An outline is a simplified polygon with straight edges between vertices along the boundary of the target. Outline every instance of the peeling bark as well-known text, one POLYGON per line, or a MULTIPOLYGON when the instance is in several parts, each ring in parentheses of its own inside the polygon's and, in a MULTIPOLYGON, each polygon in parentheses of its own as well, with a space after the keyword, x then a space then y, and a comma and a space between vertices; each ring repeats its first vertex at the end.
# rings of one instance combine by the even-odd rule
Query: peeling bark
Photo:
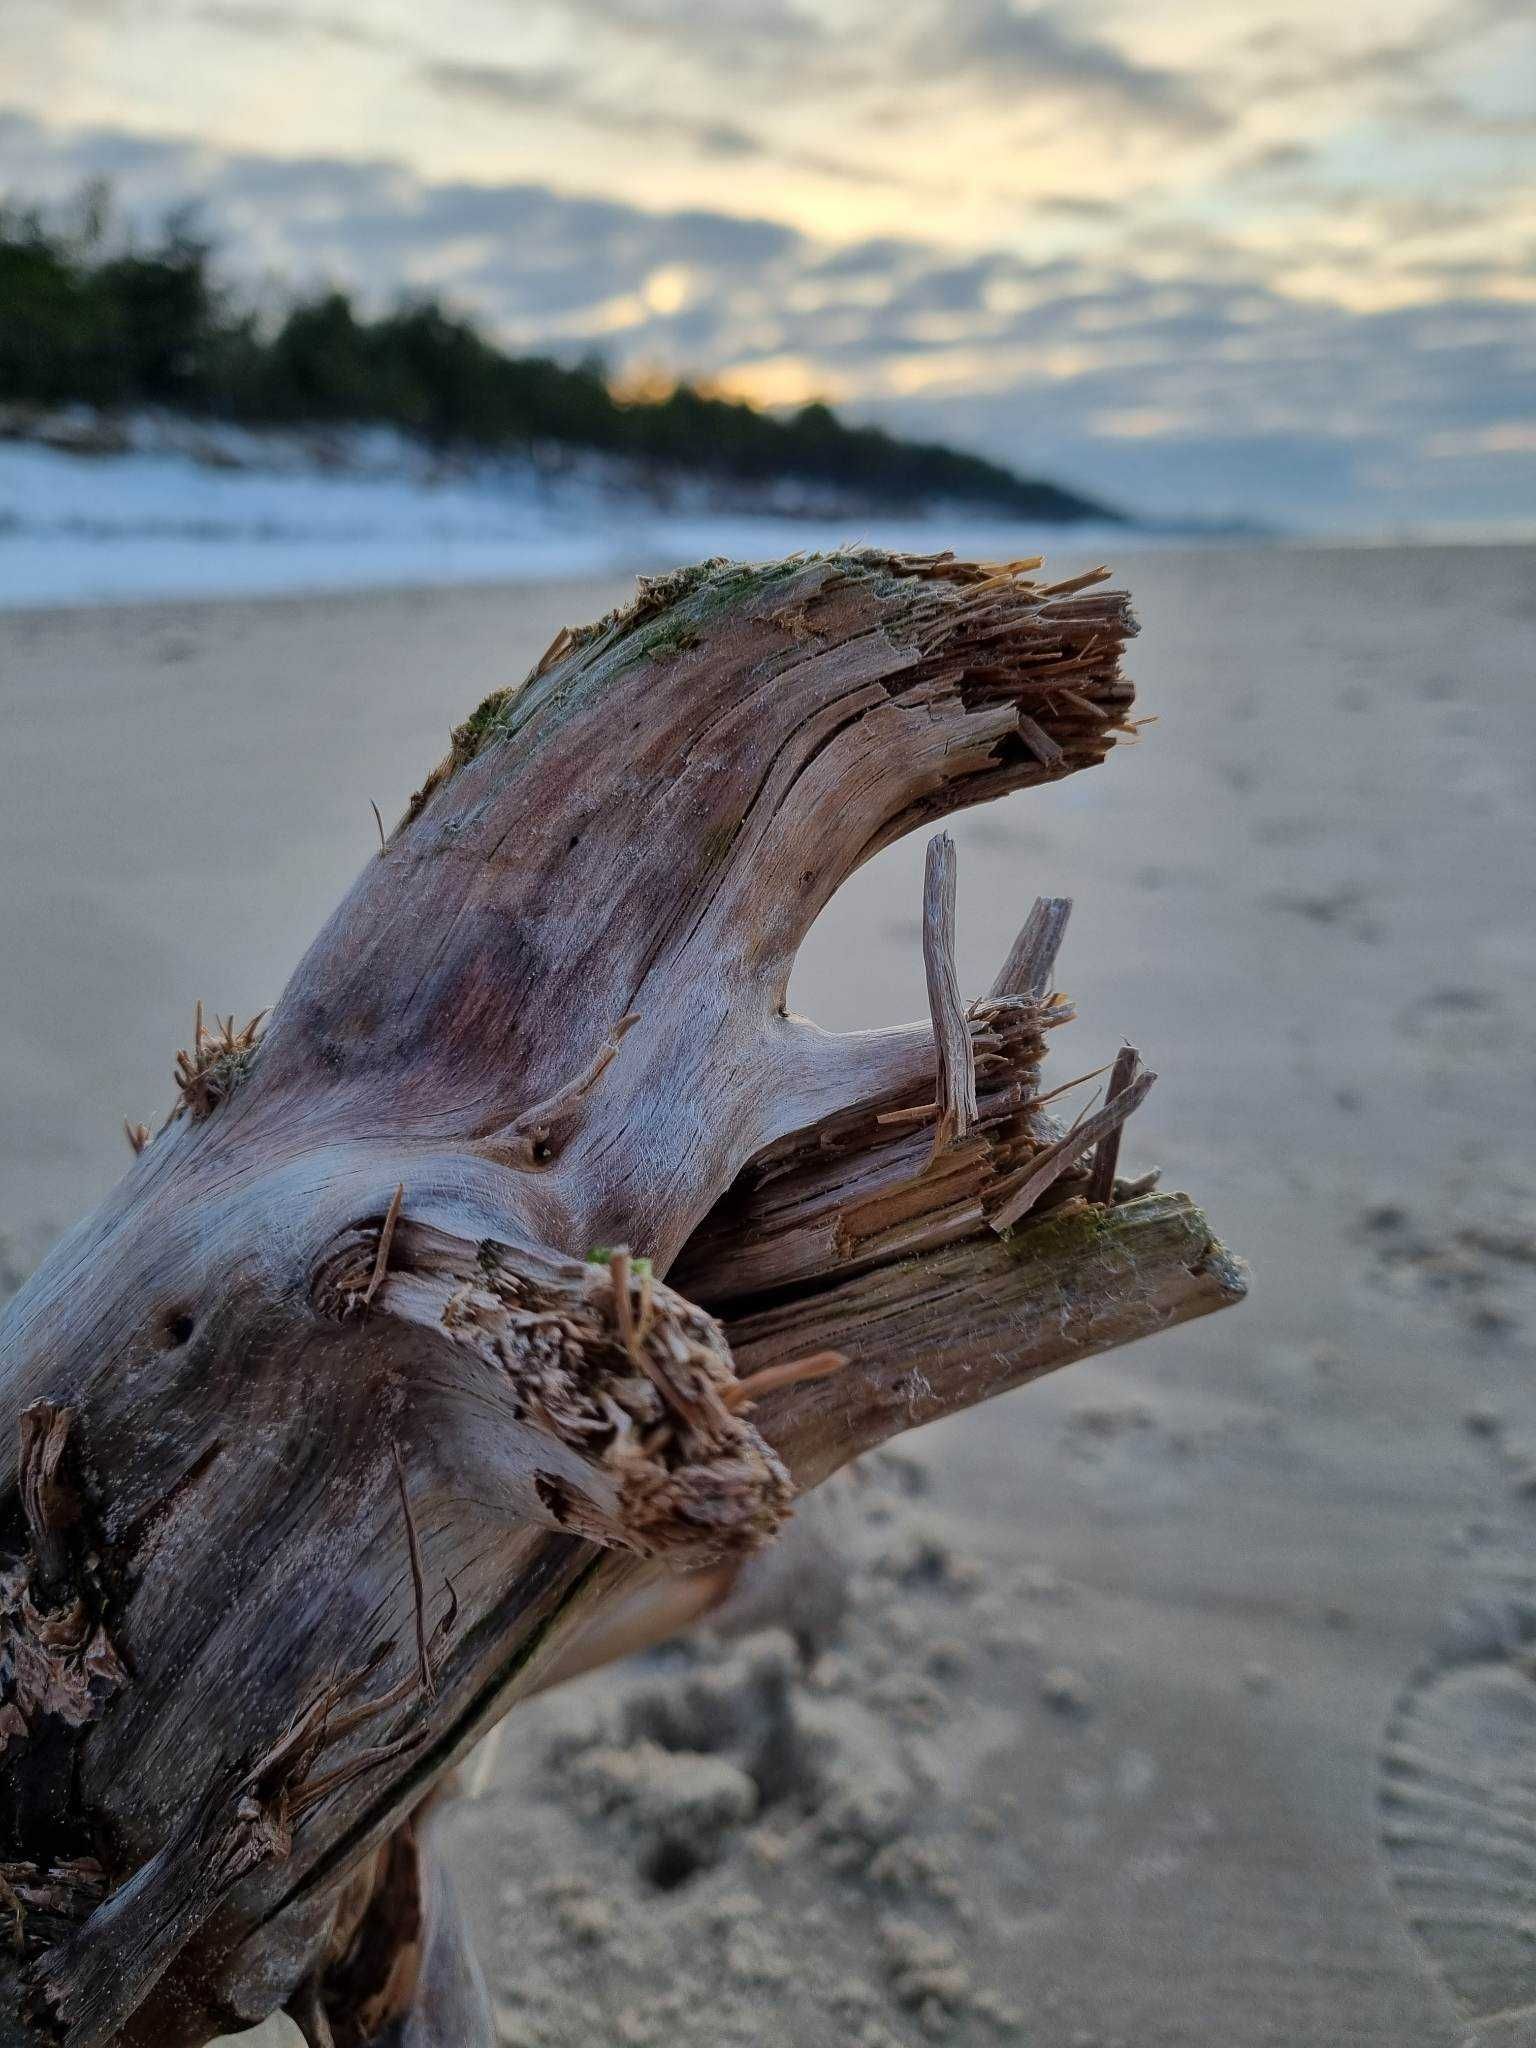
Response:
POLYGON ((1127 1075, 1102 1109, 1063 1131, 1039 1067, 1072 1010, 1051 983, 1067 905, 1038 904, 987 998, 965 1007, 952 963, 953 847, 931 854, 924 941, 933 1018, 921 1027, 836 1036, 785 1012, 795 949, 840 881, 893 838, 966 805, 1100 763, 1129 722, 1123 593, 1030 581, 1027 570, 856 552, 751 569, 718 562, 646 584, 629 610, 559 638, 523 684, 486 700, 316 941, 266 1024, 197 1026, 162 1130, 129 1127, 135 1159, 120 1187, 64 1240, 0 1319, 0 1439, 17 1450, 0 1511, 0 1929, 0 2043, 190 2048, 286 2006, 316 2044, 489 2042, 484 1995, 425 1830, 427 1803, 477 1737, 522 1696, 687 1623, 727 1596, 805 1489, 873 1443, 1087 1354, 1239 1298, 1242 1278, 1185 1197, 1133 1195, 1107 1145, 1151 1080, 1127 1075))

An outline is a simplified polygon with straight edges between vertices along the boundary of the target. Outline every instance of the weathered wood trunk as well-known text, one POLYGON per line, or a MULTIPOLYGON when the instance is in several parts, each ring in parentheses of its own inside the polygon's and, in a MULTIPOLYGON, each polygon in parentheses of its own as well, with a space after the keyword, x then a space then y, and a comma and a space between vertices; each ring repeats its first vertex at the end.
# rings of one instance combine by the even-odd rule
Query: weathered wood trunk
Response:
POLYGON ((950 946, 953 849, 934 843, 926 908, 931 1025, 837 1037, 785 1012, 796 946, 841 880, 894 837, 965 805, 1099 763, 1129 719, 1124 595, 953 562, 856 553, 750 570, 717 563, 646 585, 630 611, 558 640, 524 684, 483 704, 304 959, 264 1030, 202 1032, 181 1063, 178 1107, 106 1202, 62 1242, 0 1322, 0 1440, 17 1448, 0 1511, 0 1902, 15 1932, 0 1983, 0 2042, 188 2048, 286 2005, 317 2044, 489 2042, 483 1994, 422 1826, 424 1804, 458 1758, 518 1697, 683 1625, 718 1601, 805 1489, 872 1444, 1077 1358, 1238 1298, 1242 1279, 1185 1197, 1141 1193, 1114 1178, 1114 1135, 1150 1080, 1123 1062, 1114 1099, 1066 1135, 1040 1104, 1045 1037, 1071 1015, 1050 974, 1066 906, 1039 904, 987 1000, 961 1005, 950 946))

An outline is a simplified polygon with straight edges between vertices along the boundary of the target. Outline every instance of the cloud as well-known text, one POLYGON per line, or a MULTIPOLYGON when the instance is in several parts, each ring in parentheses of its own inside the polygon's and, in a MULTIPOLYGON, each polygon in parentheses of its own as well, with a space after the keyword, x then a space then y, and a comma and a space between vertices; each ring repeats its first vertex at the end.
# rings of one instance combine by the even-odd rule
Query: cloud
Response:
POLYGON ((572 66, 529 67, 441 60, 420 66, 420 74, 434 89, 450 97, 508 111, 554 112, 608 135, 619 134, 641 140, 679 144, 702 157, 716 159, 765 159, 827 177, 867 184, 906 183, 873 167, 850 162, 829 154, 792 147, 770 147, 763 137, 728 119, 699 119, 671 108, 622 103, 596 96, 587 89, 585 74, 572 66))
POLYGON ((432 86, 450 97, 484 101, 494 106, 513 109, 569 102, 582 74, 573 66, 526 67, 484 62, 440 61, 423 64, 420 75, 432 86))
POLYGON ((1378 101, 1397 110, 1410 112, 1422 103, 1440 65, 1510 28, 1530 28, 1529 0, 1449 0, 1406 31, 1350 46, 1302 25, 1273 27, 1255 47, 1276 62, 1256 84, 1264 99, 1307 98, 1376 86, 1378 101))
POLYGON ((628 70, 636 59, 662 55, 671 71, 691 71, 731 83, 748 76, 792 83, 797 96, 832 86, 867 68, 867 54, 858 48, 861 38, 839 38, 830 24, 826 5, 801 5, 798 0, 520 0, 586 53, 599 52, 628 70))
POLYGON ((5 189, 17 196, 52 198, 77 187, 86 177, 121 177, 138 184, 164 170, 185 179, 197 154, 197 146, 184 140, 105 127, 53 130, 20 109, 0 107, 0 162, 6 166, 5 189))
POLYGON ((971 0, 969 5, 944 8, 931 36, 923 37, 918 61, 933 68, 963 71, 1007 92, 1066 94, 1105 113, 1128 115, 1194 135, 1218 132, 1227 123, 1192 77, 1133 58, 1111 44, 1079 32, 1053 8, 1020 6, 1013 0, 971 0))
POLYGON ((897 237, 874 237, 848 244, 830 251, 814 266, 815 274, 825 278, 852 278, 887 275, 910 265, 915 265, 929 257, 931 245, 924 242, 897 237))
POLYGON ((270 40, 297 40, 310 36, 351 48, 400 48, 399 39, 351 17, 324 12, 310 7, 281 4, 281 0, 204 0, 195 10, 196 18, 214 25, 270 40))
POLYGON ((1123 216, 1129 209, 1129 203, 1123 200, 1064 193, 1044 196, 1035 201, 1036 210, 1073 220, 1090 221, 1110 220, 1123 216))
POLYGON ((723 47, 739 61, 750 61, 752 45, 791 43, 806 49, 823 42, 826 31, 817 15, 794 0, 559 0, 557 11, 579 20, 596 21, 639 36, 703 47, 723 47))
POLYGON ((554 66, 530 68, 488 63, 436 62, 422 66, 421 75, 436 89, 451 97, 472 100, 507 110, 535 109, 562 113, 609 132, 682 141, 708 157, 753 156, 763 153, 762 142, 736 123, 720 120, 698 120, 671 111, 627 106, 595 99, 586 92, 583 73, 574 67, 554 66))
POLYGON ((1499 112, 1477 107, 1461 94, 1444 91, 1427 91, 1404 110, 1424 126, 1450 133, 1484 138, 1521 139, 1536 136, 1536 112, 1499 112))
POLYGON ((1314 147, 1294 141, 1283 141, 1262 147, 1245 155, 1232 165, 1230 174, 1241 177, 1268 176, 1280 172, 1299 170, 1313 163, 1316 155, 1314 147))

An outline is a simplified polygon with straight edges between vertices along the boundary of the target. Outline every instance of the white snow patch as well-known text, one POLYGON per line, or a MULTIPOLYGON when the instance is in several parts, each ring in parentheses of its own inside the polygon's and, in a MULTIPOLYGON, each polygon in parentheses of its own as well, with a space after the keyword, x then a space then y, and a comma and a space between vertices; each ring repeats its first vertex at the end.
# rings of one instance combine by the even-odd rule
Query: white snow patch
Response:
POLYGON ((298 437, 188 431, 184 448, 147 434, 124 454, 80 454, 26 440, 0 440, 0 608, 514 581, 647 571, 715 554, 753 560, 858 541, 919 552, 946 547, 984 559, 1008 559, 1070 542, 1073 554, 1090 557, 1116 530, 1079 526, 1051 530, 964 512, 858 518, 812 510, 721 510, 703 487, 678 491, 661 503, 598 461, 549 470, 524 461, 444 467, 392 435, 358 435, 320 450, 298 437))

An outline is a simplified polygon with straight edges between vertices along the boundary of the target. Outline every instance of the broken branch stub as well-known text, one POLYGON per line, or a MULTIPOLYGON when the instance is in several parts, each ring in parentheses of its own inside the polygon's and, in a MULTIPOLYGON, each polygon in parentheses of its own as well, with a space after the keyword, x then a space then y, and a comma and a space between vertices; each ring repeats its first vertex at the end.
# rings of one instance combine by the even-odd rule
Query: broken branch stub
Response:
POLYGON ((953 1141, 966 1137, 977 1114, 975 1069, 955 958, 956 858, 953 838, 945 831, 930 840, 926 858, 923 928, 924 963, 937 1067, 938 1119, 934 1139, 935 1158, 953 1141))
POLYGON ((785 1012, 795 949, 836 887, 882 846, 963 806, 1098 764, 1128 723, 1127 599, 1086 579, 1042 587, 1022 569, 858 551, 755 568, 718 562, 645 584, 629 609, 559 638, 525 683, 482 704, 309 951, 267 1023, 202 1025, 177 1065, 177 1109, 105 1202, 61 1243, 0 1319, 0 1435, 17 1457, 0 1526, 0 1901, 17 1932, 0 1965, 0 2044, 190 2048, 287 2004, 315 2042, 489 2041, 474 1965, 421 1828, 422 1808, 472 1743, 520 1696, 705 1612, 782 1525, 797 1492, 870 1443, 1062 1363, 1237 1298, 1241 1280, 1184 1197, 1106 1200, 1089 1203, 1087 1149, 1123 1120, 1139 1082, 1064 1134, 1038 1071, 1050 1036, 1073 1012, 1050 986, 1066 905, 1039 906, 989 996, 965 1008, 953 968, 953 846, 940 838, 925 916, 932 1024, 837 1036, 785 1012))

